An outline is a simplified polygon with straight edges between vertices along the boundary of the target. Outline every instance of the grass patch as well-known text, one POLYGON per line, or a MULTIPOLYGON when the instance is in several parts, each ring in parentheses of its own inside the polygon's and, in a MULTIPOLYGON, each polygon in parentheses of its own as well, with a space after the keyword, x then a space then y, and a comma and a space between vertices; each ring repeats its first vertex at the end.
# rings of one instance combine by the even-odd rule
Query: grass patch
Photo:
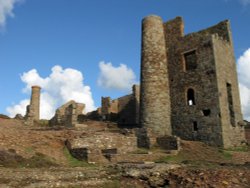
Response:
POLYGON ((5 167, 16 168, 41 168, 45 167, 58 166, 55 161, 51 158, 41 153, 36 153, 30 158, 25 158, 20 155, 16 154, 15 152, 1 151, 0 154, 0 165, 5 167))
POLYGON ((55 163, 54 160, 53 160, 49 157, 41 153, 35 153, 35 155, 28 159, 24 159, 26 160, 20 162, 19 165, 19 167, 37 168, 41 168, 54 166, 58 166, 59 165, 55 163))
POLYGON ((40 120, 35 120, 34 123, 36 126, 47 127, 49 127, 49 120, 42 119, 40 120))
POLYGON ((232 158, 232 154, 228 151, 220 149, 219 151, 224 159, 229 160, 233 159, 232 158))
POLYGON ((26 149, 25 147, 25 152, 28 153, 34 153, 34 151, 35 151, 33 147, 27 147, 26 149))
POLYGON ((149 152, 149 150, 145 148, 139 148, 136 150, 131 152, 131 154, 148 154, 149 152))
POLYGON ((65 156, 67 159, 68 163, 70 167, 95 167, 95 165, 94 164, 90 164, 85 161, 82 161, 75 158, 70 154, 69 150, 65 147, 63 148, 63 152, 65 156))
POLYGON ((161 158, 155 161, 157 163, 181 163, 186 160, 184 156, 180 153, 177 155, 172 155, 164 157, 161 158))
POLYGON ((245 145, 245 146, 234 147, 226 149, 224 150, 229 151, 243 152, 249 152, 250 150, 249 146, 245 145))

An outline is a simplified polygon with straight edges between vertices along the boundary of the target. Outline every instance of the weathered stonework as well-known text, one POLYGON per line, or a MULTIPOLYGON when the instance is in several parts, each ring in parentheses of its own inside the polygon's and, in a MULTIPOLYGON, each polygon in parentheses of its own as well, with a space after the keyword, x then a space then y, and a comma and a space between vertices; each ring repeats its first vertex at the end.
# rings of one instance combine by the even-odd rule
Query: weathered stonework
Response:
POLYGON ((119 125, 126 125, 135 126, 139 124, 139 109, 140 91, 140 87, 137 85, 133 85, 132 90, 132 94, 127 95, 113 100, 112 101, 110 97, 102 97, 102 105, 100 109, 98 110, 103 120, 117 121, 119 125))
POLYGON ((250 145, 250 124, 248 121, 247 124, 245 128, 245 133, 246 139, 249 145, 250 145))
POLYGON ((142 127, 149 128, 160 135, 176 135, 184 139, 202 141, 211 145, 226 147, 230 147, 240 145, 245 139, 244 127, 239 124, 242 120, 235 60, 234 56, 232 40, 229 21, 224 21, 210 28, 194 33, 184 35, 184 25, 181 17, 176 18, 163 24, 160 18, 156 16, 149 16, 144 19, 142 25, 142 50, 141 73, 141 87, 140 120, 142 127))
POLYGON ((169 83, 167 62, 166 43, 165 39, 164 26, 161 18, 157 16, 150 16, 143 19, 142 24, 142 40, 141 63, 141 76, 140 109, 140 126, 150 128, 159 135, 172 135, 170 115, 170 106, 169 83))
POLYGON ((113 161, 115 156, 118 155, 126 155, 126 153, 132 152, 136 150, 137 148, 137 140, 135 136, 133 135, 124 135, 115 133, 105 132, 101 132, 90 135, 82 136, 81 137, 68 140, 66 144, 68 148, 72 155, 80 160, 85 160, 89 162, 104 163, 112 162, 113 161))
POLYGON ((74 102, 76 101, 71 100, 56 110, 56 114, 55 115, 49 122, 50 126, 62 126, 71 127, 75 126, 78 122, 78 117, 83 114, 83 111, 85 107, 85 104, 79 103, 74 102))
POLYGON ((38 121, 40 118, 40 92, 41 88, 38 86, 32 86, 32 90, 30 102, 30 105, 27 106, 26 114, 25 116, 26 124, 31 125, 35 124, 34 123, 34 121, 38 121))

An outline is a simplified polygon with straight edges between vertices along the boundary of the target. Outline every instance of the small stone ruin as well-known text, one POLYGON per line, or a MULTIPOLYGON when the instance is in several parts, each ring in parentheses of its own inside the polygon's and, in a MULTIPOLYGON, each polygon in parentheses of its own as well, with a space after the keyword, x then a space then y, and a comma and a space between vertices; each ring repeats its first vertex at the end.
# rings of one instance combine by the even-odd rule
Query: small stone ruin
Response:
POLYGON ((81 103, 77 103, 73 100, 71 100, 57 109, 55 115, 49 122, 50 126, 59 126, 72 127, 76 126, 77 123, 78 125, 78 117, 81 115, 83 115, 83 112, 85 108, 85 104, 81 103))

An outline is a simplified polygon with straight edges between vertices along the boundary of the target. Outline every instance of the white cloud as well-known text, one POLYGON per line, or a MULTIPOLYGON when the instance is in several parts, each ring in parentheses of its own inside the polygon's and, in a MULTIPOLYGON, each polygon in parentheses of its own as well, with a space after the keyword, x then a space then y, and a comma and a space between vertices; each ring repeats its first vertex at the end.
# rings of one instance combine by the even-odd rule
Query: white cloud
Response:
POLYGON ((0 27, 4 27, 5 26, 7 17, 14 17, 14 15, 13 10, 16 3, 20 1, 21 0, 0 0, 0 27))
MULTIPOLYGON (((50 119, 54 114, 57 107, 71 100, 75 100, 77 102, 84 103, 86 106, 85 113, 94 110, 95 108, 90 87, 85 85, 83 81, 84 79, 82 74, 80 71, 70 68, 64 69, 60 66, 54 66, 50 75, 44 78, 40 76, 38 72, 34 69, 24 73, 21 75, 21 79, 27 86, 22 90, 30 95, 31 90, 31 86, 35 85, 39 85, 42 89, 41 96, 41 119, 50 119)), ((18 105, 14 105, 7 108, 7 111, 12 118, 17 113, 25 114, 26 109, 27 99, 25 105, 22 100, 18 105)))
POLYGON ((101 62, 99 63, 100 73, 97 83, 100 86, 107 89, 126 90, 131 90, 132 85, 136 83, 136 78, 135 74, 132 69, 128 68, 126 65, 122 64, 119 65, 121 66, 115 67, 111 64, 113 63, 109 63, 101 62))
POLYGON ((240 93, 242 109, 245 120, 246 118, 249 122, 250 120, 250 73, 250 48, 244 52, 242 56, 238 59, 237 64, 238 73, 239 81, 240 93))
POLYGON ((13 117, 17 114, 20 114, 24 116, 25 115, 26 107, 30 102, 30 100, 28 99, 27 99, 20 101, 19 104, 14 105, 10 107, 7 107, 6 111, 8 112, 11 117, 13 117))
POLYGON ((239 0, 242 5, 245 6, 249 5, 250 4, 250 0, 239 0))

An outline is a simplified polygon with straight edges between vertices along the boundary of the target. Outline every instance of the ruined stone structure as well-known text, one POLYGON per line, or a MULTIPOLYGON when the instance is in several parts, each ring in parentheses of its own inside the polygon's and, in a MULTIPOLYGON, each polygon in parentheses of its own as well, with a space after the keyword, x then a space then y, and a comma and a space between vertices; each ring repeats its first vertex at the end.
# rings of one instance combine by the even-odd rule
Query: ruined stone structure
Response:
POLYGON ((73 100, 71 100, 57 109, 55 115, 49 122, 50 126, 61 126, 72 127, 78 124, 78 120, 79 116, 83 114, 83 110, 85 109, 85 104, 79 103, 77 103, 73 100))
POLYGON ((89 162, 93 162, 106 163, 116 160, 118 160, 111 156, 119 157, 119 155, 124 155, 137 149, 136 138, 134 135, 124 135, 115 133, 105 132, 101 132, 90 135, 83 136, 80 138, 72 139, 67 141, 67 146, 72 155, 80 160, 85 160, 89 162))
POLYGON ((247 122, 247 125, 245 127, 245 133, 247 142, 250 143, 250 122, 247 122))
POLYGON ((33 125, 33 124, 36 119, 37 122, 40 118, 40 92, 41 88, 38 86, 32 86, 32 92, 31 94, 30 105, 27 106, 27 108, 25 118, 27 124, 29 125, 33 125))
MULTIPOLYGON (((55 116, 50 121, 50 125, 55 126, 64 126, 71 127, 81 123, 84 118, 108 120, 109 121, 116 121, 119 125, 123 125, 133 127, 138 127, 135 131, 138 146, 143 147, 159 146, 165 148, 178 149, 178 137, 185 140, 201 141, 214 146, 225 147, 225 148, 239 145, 246 140, 244 126, 242 119, 235 59, 233 49, 232 39, 229 21, 225 21, 221 22, 216 25, 201 31, 184 35, 184 24, 182 18, 178 17, 165 23, 157 16, 147 16, 142 22, 141 76, 141 86, 133 85, 133 93, 113 100, 109 97, 102 97, 102 106, 95 111, 84 116, 83 112, 85 105, 74 101, 70 101, 64 105, 57 109, 55 116)), ((40 90, 40 86, 33 86, 32 91, 31 102, 27 109, 26 122, 33 125, 34 120, 39 120, 40 90)), ((99 148, 98 152, 106 148, 99 148)))
POLYGON ((139 121, 139 107, 140 87, 137 85, 133 85, 132 90, 132 94, 127 95, 113 100, 112 101, 110 97, 102 97, 102 105, 100 109, 101 114, 100 115, 106 120, 116 121, 121 125, 129 125, 133 126, 138 125, 139 121))
POLYGON ((142 47, 141 70, 141 89, 140 112, 140 122, 142 127, 149 128, 156 134, 176 135, 187 140, 195 140, 202 141, 211 145, 227 147, 238 145, 245 140, 244 129, 240 124, 242 118, 236 69, 230 26, 229 21, 224 21, 207 29, 194 33, 184 35, 184 26, 182 18, 178 17, 165 23, 164 24, 159 16, 149 16, 144 19, 142 23, 142 47))

